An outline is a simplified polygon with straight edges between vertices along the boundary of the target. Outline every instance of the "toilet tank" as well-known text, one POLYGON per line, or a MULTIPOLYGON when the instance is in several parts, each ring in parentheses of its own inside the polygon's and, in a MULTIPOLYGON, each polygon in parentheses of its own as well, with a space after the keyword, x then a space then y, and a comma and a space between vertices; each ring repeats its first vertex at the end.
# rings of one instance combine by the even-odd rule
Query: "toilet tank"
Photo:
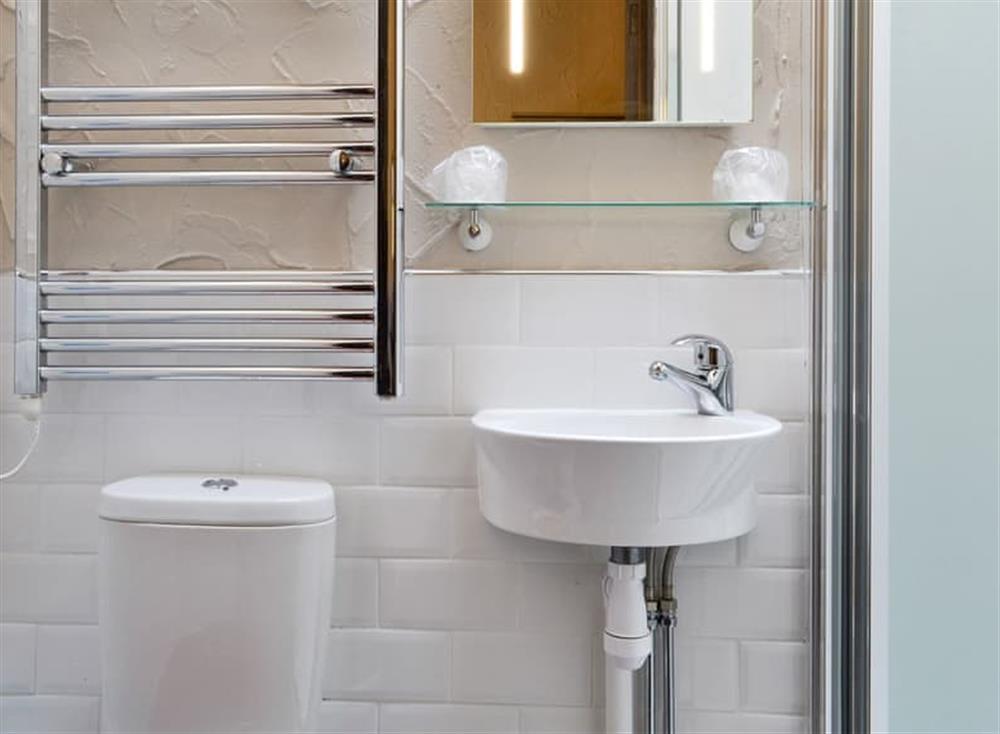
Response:
POLYGON ((335 509, 333 489, 323 481, 281 477, 164 475, 130 478, 104 487, 100 500, 100 613, 103 689, 100 729, 107 734, 261 732, 310 732, 314 727, 320 698, 326 633, 329 624, 335 536, 335 509))

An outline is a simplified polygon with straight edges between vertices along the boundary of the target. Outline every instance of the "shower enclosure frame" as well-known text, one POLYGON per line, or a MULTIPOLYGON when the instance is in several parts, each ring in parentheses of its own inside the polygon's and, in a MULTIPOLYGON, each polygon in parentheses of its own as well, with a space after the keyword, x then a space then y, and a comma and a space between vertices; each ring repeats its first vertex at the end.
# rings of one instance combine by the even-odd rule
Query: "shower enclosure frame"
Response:
POLYGON ((814 212, 812 239, 812 458, 811 639, 811 731, 860 734, 871 731, 871 632, 872 610, 871 586, 872 418, 872 320, 873 298, 872 261, 872 156, 873 0, 814 0, 813 187, 818 206, 814 212))

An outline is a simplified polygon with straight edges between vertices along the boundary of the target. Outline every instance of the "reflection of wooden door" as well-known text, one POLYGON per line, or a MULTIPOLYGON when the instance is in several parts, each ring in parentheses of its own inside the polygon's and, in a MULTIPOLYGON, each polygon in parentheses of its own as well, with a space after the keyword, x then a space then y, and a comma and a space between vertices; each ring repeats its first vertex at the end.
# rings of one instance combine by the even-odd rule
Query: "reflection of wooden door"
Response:
POLYGON ((645 60, 651 21, 646 7, 653 4, 644 0, 524 0, 524 71, 518 74, 509 68, 510 0, 473 0, 474 96, 474 117, 475 121, 602 120, 642 119, 642 110, 649 102, 636 98, 637 90, 646 87, 646 74, 636 72, 635 64, 645 60))

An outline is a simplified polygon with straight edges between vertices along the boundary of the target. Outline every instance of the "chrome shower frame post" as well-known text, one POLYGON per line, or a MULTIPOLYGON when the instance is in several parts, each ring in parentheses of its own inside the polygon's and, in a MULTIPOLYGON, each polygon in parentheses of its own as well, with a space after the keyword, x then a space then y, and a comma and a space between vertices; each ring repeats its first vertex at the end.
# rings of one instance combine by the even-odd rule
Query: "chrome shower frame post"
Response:
POLYGON ((812 626, 813 646, 812 731, 862 734, 871 731, 871 549, 870 524, 872 487, 870 461, 871 381, 871 298, 872 278, 871 181, 873 0, 819 2, 817 64, 828 66, 817 70, 817 168, 814 173, 817 200, 825 204, 814 219, 813 387, 813 593, 812 626))
POLYGON ((839 284, 840 307, 835 310, 833 330, 840 337, 839 374, 834 377, 836 408, 842 419, 837 426, 840 440, 837 456, 840 467, 834 485, 841 523, 835 527, 839 543, 841 636, 840 641, 841 729, 851 732, 870 732, 870 606, 871 543, 870 530, 871 498, 870 449, 871 391, 871 166, 872 0, 846 4, 843 10, 844 52, 843 127, 841 138, 844 144, 838 184, 832 193, 837 202, 839 235, 836 240, 834 276, 839 284))
POLYGON ((40 152, 43 141, 39 121, 43 111, 40 90, 47 82, 47 30, 48 1, 18 2, 16 6, 16 46, 15 219, 14 327, 15 393, 24 397, 41 394, 39 336, 39 277, 45 258, 47 195, 40 183, 40 152))
POLYGON ((811 452, 808 475, 810 483, 810 694, 809 698, 810 732, 826 732, 828 727, 829 686, 828 663, 831 658, 827 640, 829 626, 828 613, 828 525, 829 509, 828 486, 829 451, 827 366, 831 360, 827 340, 827 295, 830 289, 827 283, 828 207, 828 160, 832 151, 828 134, 828 112, 833 106, 828 70, 831 66, 829 56, 834 45, 829 42, 829 6, 827 0, 812 0, 812 153, 811 168, 814 206, 811 221, 810 260, 812 268, 811 289, 811 393, 810 400, 811 452))
POLYGON ((402 292, 405 255, 403 249, 404 223, 404 97, 403 99, 405 0, 378 0, 377 41, 378 51, 376 88, 377 102, 376 150, 375 154, 377 227, 375 287, 376 394, 382 397, 396 397, 402 393, 402 292))

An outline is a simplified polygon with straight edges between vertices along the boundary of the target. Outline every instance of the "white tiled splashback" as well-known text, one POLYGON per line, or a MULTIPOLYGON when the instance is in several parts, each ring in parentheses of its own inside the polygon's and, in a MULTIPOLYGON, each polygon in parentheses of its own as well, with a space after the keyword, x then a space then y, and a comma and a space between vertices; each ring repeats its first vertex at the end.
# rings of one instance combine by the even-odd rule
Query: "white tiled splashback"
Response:
MULTIPOLYGON (((671 386, 651 382, 645 372, 652 358, 690 359, 685 352, 664 346, 683 332, 702 331, 724 338, 736 351, 736 396, 740 406, 768 412, 785 421, 785 430, 763 461, 759 526, 742 540, 688 549, 681 555, 679 653, 681 725, 684 732, 797 732, 806 728, 808 501, 806 478, 808 384, 805 277, 793 273, 555 275, 411 275, 407 284, 407 397, 381 404, 366 385, 298 384, 53 384, 46 398, 40 448, 19 476, 0 491, 2 525, 0 727, 4 733, 96 731, 99 706, 95 572, 97 490, 102 483, 133 474, 170 470, 290 473, 324 477, 336 485, 339 519, 337 575, 321 731, 358 733, 519 732, 568 734, 600 731, 603 694, 599 586, 604 551, 512 537, 489 526, 477 513, 472 435, 467 416, 485 406, 680 406, 685 400, 671 386)), ((23 430, 8 413, 4 435, 23 430)))

